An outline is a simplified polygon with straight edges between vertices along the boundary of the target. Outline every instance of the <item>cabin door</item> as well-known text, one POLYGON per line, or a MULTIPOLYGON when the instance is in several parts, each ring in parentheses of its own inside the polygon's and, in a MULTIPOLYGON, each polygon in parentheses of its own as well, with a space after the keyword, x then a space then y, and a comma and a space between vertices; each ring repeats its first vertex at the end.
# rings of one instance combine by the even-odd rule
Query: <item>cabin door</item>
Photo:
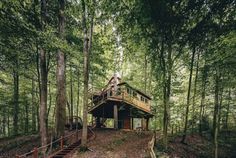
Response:
POLYGON ((125 118, 124 121, 124 129, 131 129, 130 123, 131 124, 130 118, 125 118))

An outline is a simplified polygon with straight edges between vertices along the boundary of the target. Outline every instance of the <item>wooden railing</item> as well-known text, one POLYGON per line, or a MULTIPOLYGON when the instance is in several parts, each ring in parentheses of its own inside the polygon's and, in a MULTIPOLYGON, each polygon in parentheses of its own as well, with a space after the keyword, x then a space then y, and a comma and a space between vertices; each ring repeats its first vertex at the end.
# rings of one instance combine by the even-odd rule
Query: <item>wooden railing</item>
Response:
POLYGON ((66 136, 62 136, 59 138, 55 140, 44 146, 42 146, 38 148, 37 147, 33 148, 33 150, 27 153, 20 155, 16 155, 16 158, 25 158, 29 157, 36 158, 46 157, 50 157, 51 154, 57 152, 61 150, 66 146, 75 142, 78 141, 78 135, 80 130, 78 130, 66 136))
POLYGON ((93 98, 89 104, 89 109, 91 109, 96 106, 104 102, 108 99, 115 99, 125 101, 128 103, 133 104, 143 109, 143 110, 150 111, 150 104, 143 102, 137 98, 132 96, 129 94, 124 90, 118 90, 116 91, 111 88, 106 90, 105 90, 101 92, 100 96, 93 100, 93 98))

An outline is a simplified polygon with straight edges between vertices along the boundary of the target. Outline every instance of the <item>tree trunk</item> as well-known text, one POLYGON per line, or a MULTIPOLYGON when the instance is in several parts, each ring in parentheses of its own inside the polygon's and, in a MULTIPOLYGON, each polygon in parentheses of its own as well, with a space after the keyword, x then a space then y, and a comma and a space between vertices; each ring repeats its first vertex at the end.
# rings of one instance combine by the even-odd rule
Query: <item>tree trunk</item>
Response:
POLYGON ((47 117, 46 113, 47 109, 47 80, 46 63, 46 59, 45 52, 42 48, 40 51, 40 62, 41 84, 40 105, 40 126, 41 142, 42 146, 46 145, 47 143, 47 138, 46 123, 47 117))
POLYGON ((24 102, 25 106, 25 133, 28 133, 29 131, 29 107, 27 102, 28 101, 24 102))
POLYGON ((73 104, 74 106, 73 101, 73 76, 72 69, 72 65, 70 65, 70 101, 71 103, 70 114, 71 112, 70 117, 71 115, 70 122, 70 127, 72 130, 73 118, 73 104))
POLYGON ((85 4, 84 0, 82 0, 82 6, 83 14, 82 21, 83 25, 84 43, 83 47, 84 59, 84 68, 83 73, 84 71, 84 89, 83 106, 83 121, 82 138, 82 146, 86 146, 87 144, 87 119, 88 101, 88 87, 89 71, 89 67, 88 63, 89 59, 88 44, 87 30, 86 21, 86 15, 85 4))
POLYGON ((32 98, 31 105, 32 103, 31 107, 32 105, 31 109, 32 107, 32 117, 31 115, 32 123, 32 132, 35 132, 36 130, 36 109, 35 105, 36 107, 35 98, 36 100, 35 95, 35 85, 34 78, 32 78, 31 96, 32 98))
MULTIPOLYGON (((39 115, 40 123, 40 127, 41 145, 43 146, 47 144, 47 135, 46 124, 46 120, 47 114, 46 116, 47 106, 47 74, 46 57, 46 53, 45 51, 41 46, 39 51, 40 69, 40 77, 41 81, 40 88, 40 110, 39 115)), ((46 20, 46 13, 47 15, 46 7, 46 0, 41 0, 41 18, 42 22, 41 23, 42 27, 42 31, 44 31, 44 27, 46 20)), ((44 150, 43 152, 45 153, 46 151, 44 150)))
POLYGON ((77 117, 79 116, 79 112, 80 98, 80 77, 79 66, 77 72, 78 70, 78 76, 77 89, 78 87, 77 94, 77 98, 76 113, 76 128, 78 131, 78 118, 77 117))
POLYGON ((188 123, 189 108, 190 102, 191 87, 192 81, 192 76, 193 66, 195 53, 195 49, 194 47, 192 54, 190 69, 189 82, 188 88, 187 99, 186 111, 185 118, 184 132, 181 142, 184 143, 185 143, 186 135, 187 135, 188 123))
POLYGON ((202 85, 201 100, 200 107, 199 122, 199 133, 201 136, 202 132, 202 124, 203 114, 205 103, 205 97, 206 87, 207 79, 207 75, 208 69, 207 71, 207 66, 204 66, 202 77, 202 85))
POLYGON ((163 142, 165 149, 167 149, 168 141, 168 130, 170 114, 169 100, 170 100, 171 83, 171 79, 172 63, 171 54, 172 52, 170 44, 169 47, 167 58, 167 67, 165 63, 164 52, 164 43, 162 40, 161 47, 161 53, 160 58, 162 66, 163 76, 163 100, 164 108, 163 125, 163 142), (167 79, 166 77, 167 75, 167 79))
MULTIPOLYGON (((223 85, 221 84, 220 92, 220 96, 219 101, 220 99, 219 104, 219 111, 218 124, 218 134, 220 132, 220 128, 221 118, 221 111, 223 99, 224 89, 223 85)), ((222 77, 222 80, 224 80, 224 77, 222 77)))
POLYGON ((218 124, 219 118, 218 120, 219 116, 219 84, 220 84, 219 82, 220 78, 219 71, 219 67, 216 68, 215 84, 215 104, 214 111, 213 126, 214 142, 214 157, 217 158, 218 158, 218 124))
POLYGON ((199 62, 199 58, 200 54, 198 51, 197 60, 196 71, 194 83, 194 89, 193 96, 192 111, 192 132, 193 132, 195 121, 195 100, 196 96, 197 84, 198 76, 199 62))
POLYGON ((7 106, 6 106, 4 107, 3 108, 3 118, 2 125, 3 131, 2 132, 4 137, 6 137, 6 131, 7 125, 6 127, 7 119, 7 106))
POLYGON ((7 133, 8 135, 6 136, 10 137, 10 111, 8 107, 7 112, 7 133))
POLYGON ((144 92, 147 93, 147 56, 145 52, 144 65, 144 92))
MULTIPOLYGON (((67 104, 66 97, 66 91, 65 72, 65 57, 64 53, 60 50, 58 50, 57 59, 57 70, 56 74, 57 78, 57 87, 56 108, 56 133, 57 137, 64 135, 64 131, 66 118, 66 102, 67 104)), ((59 35, 62 40, 64 37, 64 31, 65 19, 64 15, 65 1, 63 0, 59 0, 59 17, 58 15, 59 21, 59 35)))
POLYGON ((51 87, 51 83, 49 80, 48 90, 49 104, 47 111, 47 115, 46 120, 47 118, 46 122, 46 126, 48 132, 49 124, 49 116, 52 104, 52 100, 51 87))
MULTIPOLYGON (((83 15, 82 20, 83 27, 84 41, 83 51, 84 53, 84 96, 83 101, 84 99, 83 112, 83 122, 82 139, 82 146, 84 146, 84 148, 87 144, 87 120, 88 102, 88 90, 89 72, 89 58, 92 46, 92 42, 93 26, 94 11, 94 7, 91 15, 90 28, 89 38, 88 39, 88 35, 86 23, 87 19, 86 18, 86 9, 84 0, 82 0, 81 4, 82 4, 83 15)), ((93 7, 95 4, 93 0, 93 2, 93 7)))
POLYGON ((226 114, 225 127, 228 132, 228 121, 229 113, 229 109, 231 98, 231 88, 229 88, 228 95, 228 101, 226 110, 226 114))
POLYGON ((16 135, 18 134, 18 121, 19 105, 19 70, 18 66, 19 68, 19 64, 18 53, 15 58, 15 61, 13 71, 13 76, 14 88, 13 99, 14 107, 13 124, 13 134, 16 135))

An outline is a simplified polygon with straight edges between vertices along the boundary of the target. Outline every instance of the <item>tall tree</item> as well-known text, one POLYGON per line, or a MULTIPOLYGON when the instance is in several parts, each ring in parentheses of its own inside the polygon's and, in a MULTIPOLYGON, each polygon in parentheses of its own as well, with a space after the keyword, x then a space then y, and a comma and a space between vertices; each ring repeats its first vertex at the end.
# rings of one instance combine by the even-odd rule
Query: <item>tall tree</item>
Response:
POLYGON ((83 84, 84 82, 84 87, 83 108, 83 122, 82 139, 82 146, 86 146, 87 144, 87 120, 88 102, 88 89, 89 71, 89 58, 88 43, 89 39, 87 33, 87 28, 86 21, 87 23, 86 16, 86 5, 84 0, 82 0, 81 5, 82 3, 82 9, 83 13, 82 17, 83 29, 84 41, 83 46, 84 60, 83 71, 84 75, 84 79, 83 84))
POLYGON ((17 53, 14 58, 14 60, 13 75, 14 89, 13 98, 14 110, 13 121, 14 135, 17 135, 18 133, 18 121, 19 105, 19 58, 18 53, 17 53))
POLYGON ((216 68, 215 81, 215 101, 214 99, 215 103, 214 110, 213 127, 214 141, 214 158, 218 158, 218 129, 219 131, 218 127, 219 115, 220 111, 219 106, 219 94, 220 78, 220 72, 218 64, 216 68))
MULTIPOLYGON (((64 131, 66 118, 66 102, 67 104, 66 97, 66 91, 65 72, 65 55, 60 48, 59 50, 58 48, 57 61, 57 74, 56 72, 57 80, 57 86, 56 109, 56 134, 57 136, 61 136, 64 135, 64 131)), ((59 23, 58 30, 59 34, 59 38, 63 40, 64 38, 65 16, 64 14, 65 8, 65 1, 63 0, 58 0, 59 6, 59 10, 58 17, 59 23)))
POLYGON ((93 23, 95 11, 94 10, 95 1, 93 0, 91 4, 90 13, 91 13, 90 18, 90 22, 86 15, 87 12, 88 14, 88 9, 86 10, 87 6, 86 8, 87 4, 86 5, 85 0, 82 0, 81 5, 82 3, 82 12, 83 10, 82 19, 83 29, 84 41, 83 45, 84 59, 84 71, 83 69, 84 75, 84 87, 83 110, 83 121, 82 140, 82 146, 86 146, 87 142, 87 121, 88 103, 88 90, 89 72, 89 58, 91 51, 92 45, 93 27, 93 23), (90 24, 89 28, 88 30, 87 22, 90 24), (89 29, 89 33, 88 35, 88 31, 89 29))
POLYGON ((192 78, 193 67, 195 52, 195 45, 192 52, 192 54, 190 68, 189 81, 188 85, 187 100, 186 107, 185 120, 184 129, 183 133, 184 132, 181 142, 184 143, 185 143, 186 135, 187 135, 188 123, 189 108, 190 102, 190 96, 191 92, 192 78))
MULTIPOLYGON (((40 123, 40 127, 41 145, 43 146, 47 144, 47 131, 46 127, 47 113, 47 82, 48 78, 47 69, 46 52, 42 45, 41 47, 40 45, 39 53, 40 69, 40 80, 41 78, 40 87, 40 123)), ((42 32, 45 30, 47 11, 47 4, 46 0, 41 0, 41 30, 42 32)))

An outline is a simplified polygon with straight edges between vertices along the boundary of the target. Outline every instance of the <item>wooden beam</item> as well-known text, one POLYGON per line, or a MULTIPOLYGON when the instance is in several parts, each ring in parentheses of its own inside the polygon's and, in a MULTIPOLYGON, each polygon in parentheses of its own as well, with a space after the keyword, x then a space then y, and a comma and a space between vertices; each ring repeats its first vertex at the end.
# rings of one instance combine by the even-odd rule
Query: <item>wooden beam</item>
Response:
POLYGON ((114 128, 117 129, 118 129, 118 109, 117 105, 114 105, 114 128))
POLYGON ((149 124, 149 118, 146 118, 146 129, 148 132, 149 128, 148 130, 149 124))

